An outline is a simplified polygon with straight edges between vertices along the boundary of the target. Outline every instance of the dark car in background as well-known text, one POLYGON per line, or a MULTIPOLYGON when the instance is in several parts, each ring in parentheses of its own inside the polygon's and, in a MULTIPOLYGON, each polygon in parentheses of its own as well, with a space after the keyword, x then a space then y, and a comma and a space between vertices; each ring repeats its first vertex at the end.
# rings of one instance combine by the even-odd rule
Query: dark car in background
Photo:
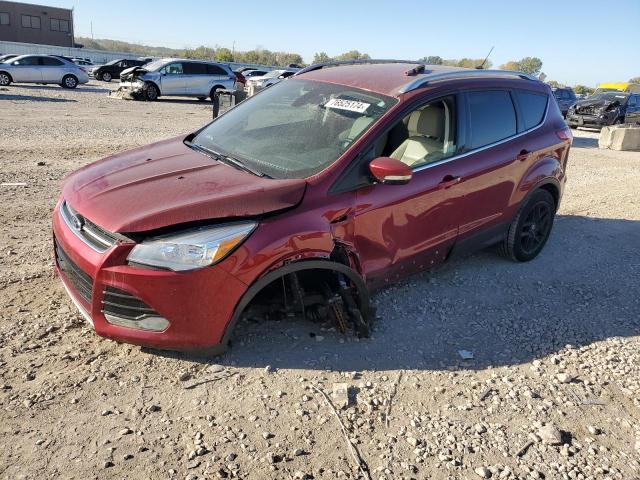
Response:
POLYGON ((118 59, 92 69, 89 74, 98 80, 109 82, 114 78, 119 79, 122 71, 131 67, 142 66, 149 62, 147 59, 143 60, 131 59, 118 59))
POLYGON ((640 123, 640 94, 626 92, 611 91, 594 94, 586 99, 576 102, 569 110, 566 119, 568 125, 573 128, 581 126, 597 128, 610 125, 628 123, 640 123))
POLYGON ((571 106, 576 103, 577 99, 576 95, 571 88, 567 87, 557 87, 552 89, 554 96, 560 108, 562 115, 566 117, 568 111, 571 106))

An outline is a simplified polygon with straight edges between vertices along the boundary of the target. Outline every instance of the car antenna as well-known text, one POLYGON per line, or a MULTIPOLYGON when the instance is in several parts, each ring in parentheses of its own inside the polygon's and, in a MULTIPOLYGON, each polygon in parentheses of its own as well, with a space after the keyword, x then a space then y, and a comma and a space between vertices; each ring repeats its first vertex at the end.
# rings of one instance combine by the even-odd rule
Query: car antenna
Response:
POLYGON ((492 46, 489 52, 481 64, 475 67, 477 69, 484 69, 484 65, 485 65, 488 59, 494 48, 494 46, 492 46))

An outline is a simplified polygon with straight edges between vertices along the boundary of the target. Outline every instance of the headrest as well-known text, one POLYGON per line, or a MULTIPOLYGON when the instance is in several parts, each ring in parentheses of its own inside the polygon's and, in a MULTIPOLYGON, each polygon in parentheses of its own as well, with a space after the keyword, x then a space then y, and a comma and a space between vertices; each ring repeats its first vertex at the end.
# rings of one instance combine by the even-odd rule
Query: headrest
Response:
POLYGON ((433 105, 430 105, 422 109, 414 112, 410 116, 409 121, 407 126, 410 136, 427 136, 437 138, 442 138, 444 134, 444 124, 445 118, 443 109, 433 105))

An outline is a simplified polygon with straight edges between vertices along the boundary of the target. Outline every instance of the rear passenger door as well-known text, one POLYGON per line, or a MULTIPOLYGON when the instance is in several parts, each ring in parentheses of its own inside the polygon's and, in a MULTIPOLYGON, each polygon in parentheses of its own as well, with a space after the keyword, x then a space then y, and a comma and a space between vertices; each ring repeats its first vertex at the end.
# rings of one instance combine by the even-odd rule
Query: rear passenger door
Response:
POLYGON ((63 75, 63 71, 64 63, 60 60, 56 58, 50 57, 40 57, 40 61, 42 78, 43 82, 50 83, 61 83, 63 75))
POLYGON ((190 95, 204 97, 209 96, 210 84, 210 78, 207 73, 207 64, 195 62, 183 62, 183 72, 185 83, 185 94, 190 95))
MULTIPOLYGON (((518 119, 516 108, 516 93, 506 89, 492 89, 471 91, 465 94, 466 103, 467 133, 465 152, 458 162, 463 162, 464 167, 462 187, 463 193, 459 215, 459 240, 463 241, 477 235, 476 239, 487 237, 482 243, 490 243, 492 236, 499 237, 504 231, 514 215, 513 207, 510 203, 514 191, 535 154, 527 148, 527 144, 519 135, 525 131, 524 121, 518 119)), ((537 124, 542 121, 547 102, 547 96, 532 92, 523 92, 522 103, 529 102, 544 106, 537 114, 537 124)))

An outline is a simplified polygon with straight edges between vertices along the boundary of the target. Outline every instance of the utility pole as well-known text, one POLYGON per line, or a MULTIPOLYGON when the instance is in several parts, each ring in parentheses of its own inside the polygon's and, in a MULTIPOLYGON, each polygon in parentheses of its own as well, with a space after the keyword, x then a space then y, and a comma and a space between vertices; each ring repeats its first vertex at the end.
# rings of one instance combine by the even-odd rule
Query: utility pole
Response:
POLYGON ((90 23, 91 32, 91 36, 92 40, 94 40, 94 36, 93 32, 92 21, 90 23))
POLYGON ((232 58, 234 62, 235 60, 235 39, 232 44, 232 58))

